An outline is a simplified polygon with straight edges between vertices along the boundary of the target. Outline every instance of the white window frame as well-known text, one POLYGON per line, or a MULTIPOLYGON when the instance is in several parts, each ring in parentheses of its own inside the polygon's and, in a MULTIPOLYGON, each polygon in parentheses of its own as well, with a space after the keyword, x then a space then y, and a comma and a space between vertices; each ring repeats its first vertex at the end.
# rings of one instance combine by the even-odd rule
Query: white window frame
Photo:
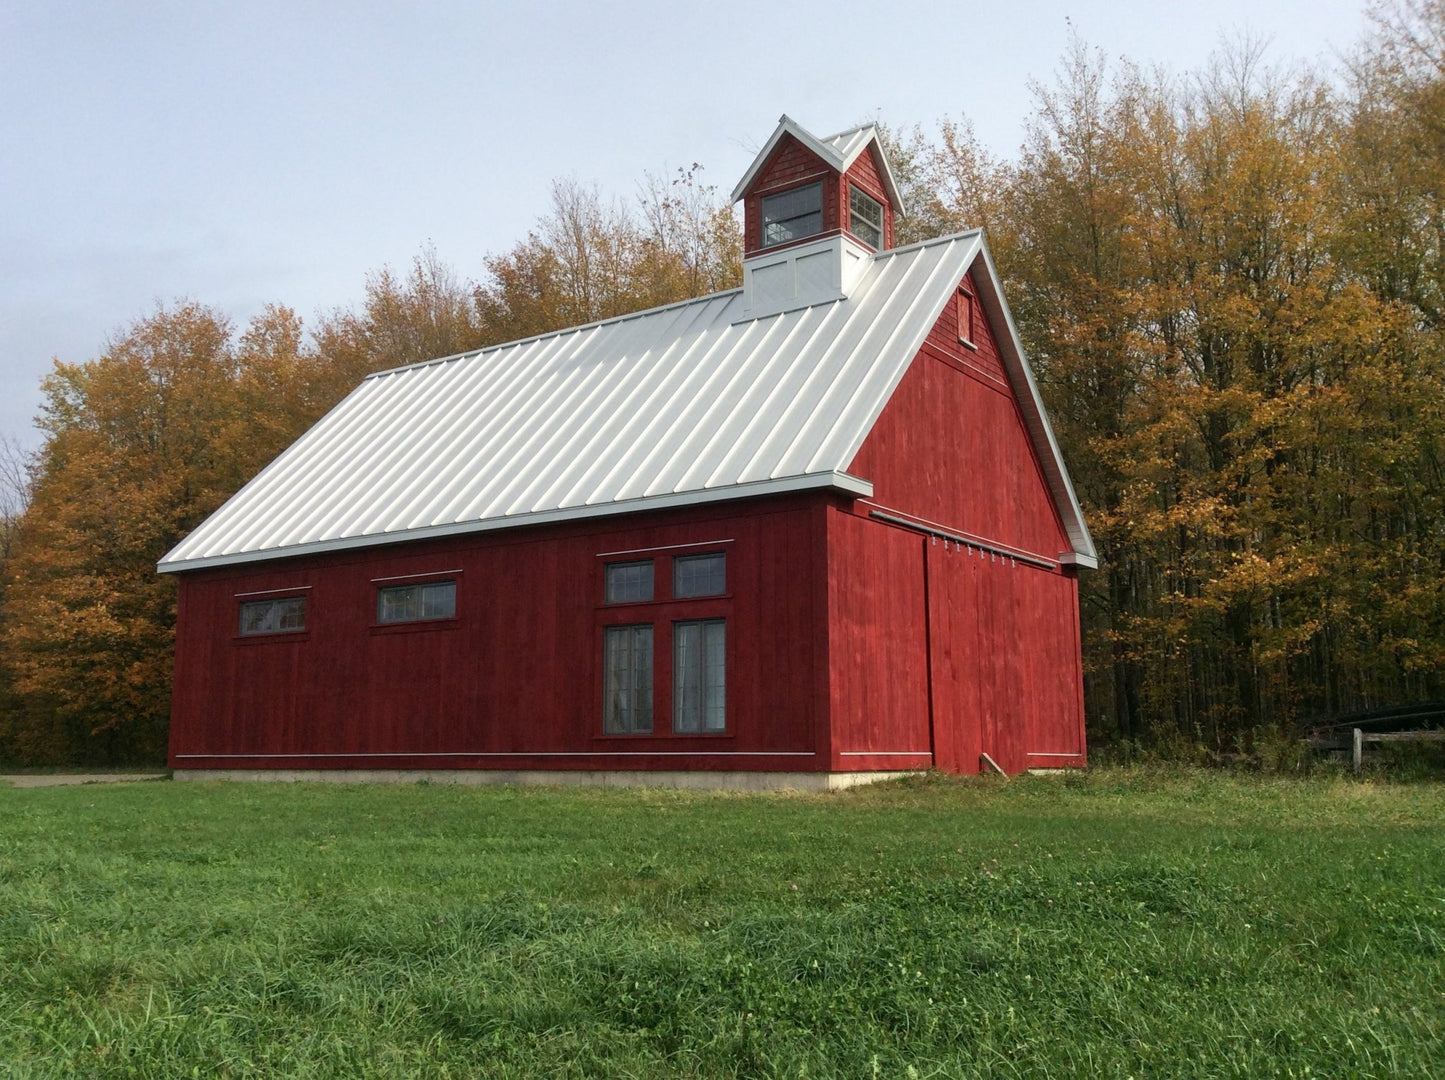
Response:
POLYGON ((849 222, 852 235, 877 251, 883 250, 885 227, 885 217, 883 204, 856 185, 850 184, 849 201, 849 222), (862 200, 866 207, 870 206, 876 210, 877 222, 873 221, 860 211, 858 200, 862 200), (876 242, 865 235, 865 231, 876 231, 876 242))

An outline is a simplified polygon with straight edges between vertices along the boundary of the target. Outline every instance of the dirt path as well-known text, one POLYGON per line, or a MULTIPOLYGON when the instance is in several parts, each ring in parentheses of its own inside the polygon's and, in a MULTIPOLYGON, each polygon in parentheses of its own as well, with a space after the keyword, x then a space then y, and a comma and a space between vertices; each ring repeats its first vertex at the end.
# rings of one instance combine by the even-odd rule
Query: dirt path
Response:
POLYGON ((32 788, 75 785, 157 781, 167 779, 167 774, 162 772, 148 773, 80 773, 58 774, 0 774, 0 785, 18 788, 32 788))

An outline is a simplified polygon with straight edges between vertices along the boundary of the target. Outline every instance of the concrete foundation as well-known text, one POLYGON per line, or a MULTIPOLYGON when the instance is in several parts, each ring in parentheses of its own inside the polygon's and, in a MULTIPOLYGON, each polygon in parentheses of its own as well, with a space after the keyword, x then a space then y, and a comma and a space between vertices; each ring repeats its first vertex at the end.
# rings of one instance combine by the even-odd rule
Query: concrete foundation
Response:
POLYGON ((352 770, 174 769, 173 778, 178 781, 212 781, 374 783, 494 784, 619 787, 662 787, 705 790, 823 792, 848 788, 918 774, 914 771, 821 772, 738 772, 567 770, 352 770))

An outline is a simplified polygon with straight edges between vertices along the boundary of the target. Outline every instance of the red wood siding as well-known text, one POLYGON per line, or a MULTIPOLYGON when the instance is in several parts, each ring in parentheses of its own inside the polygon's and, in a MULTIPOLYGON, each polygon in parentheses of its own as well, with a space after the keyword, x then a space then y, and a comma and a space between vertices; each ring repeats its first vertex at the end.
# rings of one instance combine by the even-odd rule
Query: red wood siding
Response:
POLYGON ((823 595, 815 585, 822 519, 814 499, 759 500, 726 512, 702 507, 594 523, 407 544, 182 575, 171 742, 173 768, 404 768, 818 770, 829 768, 816 743, 827 722, 826 679, 818 678, 823 595), (670 735, 671 624, 674 619, 719 616, 727 618, 728 731, 722 735, 670 735), (659 601, 622 607, 602 606, 604 553, 725 540, 709 550, 726 550, 728 591, 724 597, 675 602, 666 600, 671 551, 619 558, 656 557, 659 601), (653 622, 657 697, 653 736, 603 736, 601 722, 601 628, 619 622, 653 622), (445 622, 375 626, 376 579, 455 570, 457 618, 445 622), (305 633, 240 638, 238 593, 305 587, 308 607, 305 633))
MULTIPOLYGON (((888 196, 875 158, 876 146, 870 146, 853 164, 842 179, 840 194, 840 204, 844 209, 849 206, 849 185, 854 184, 882 204, 884 220, 883 249, 894 247, 894 211, 888 196)), ((841 225, 847 229, 850 223, 846 213, 841 225)))
MULTIPOLYGON (((973 331, 975 348, 971 349, 960 342, 957 303, 950 303, 945 308, 928 335, 927 342, 929 348, 953 361, 963 369, 1005 389, 1008 385, 996 339, 981 310, 975 312, 973 331)), ((974 296, 977 305, 978 291, 973 282, 971 274, 964 278, 963 286, 974 296)))
MULTIPOLYGON (((926 692, 936 767, 955 772, 976 773, 984 751, 1008 771, 1083 763, 1085 751, 1076 577, 1071 569, 1045 569, 937 540, 865 517, 874 508, 898 511, 950 530, 1053 561, 1070 547, 1004 371, 993 334, 981 316, 975 320, 974 350, 959 343, 955 303, 949 302, 848 470, 874 483, 874 497, 853 507, 856 527, 829 531, 853 539, 833 549, 843 568, 834 577, 871 579, 864 592, 883 588, 912 605, 920 592, 926 612, 926 692), (917 553, 914 567, 887 553, 907 547, 917 553)), ((857 641, 885 641, 898 632, 898 616, 882 614, 864 631, 833 619, 834 634, 848 632, 857 641)), ((914 686, 910 661, 901 655, 888 658, 901 685, 914 686)), ((901 715, 915 715, 914 688, 890 707, 901 715)), ((835 658, 835 679, 850 678, 835 658)))
POLYGON ((829 633, 832 682, 833 768, 837 770, 927 768, 930 763, 926 604, 924 589, 923 539, 915 534, 885 527, 846 512, 833 511, 829 516, 829 633))
POLYGON ((958 344, 953 303, 949 303, 848 470, 874 483, 876 504, 1051 559, 1070 548, 1008 382, 989 370, 997 361, 997 346, 989 329, 979 321, 977 355, 958 344))
POLYGON ((761 196, 820 180, 823 185, 822 233, 828 233, 840 229, 840 211, 839 196, 841 179, 839 173, 791 135, 785 134, 744 195, 745 248, 748 254, 761 250, 761 196))
POLYGON ((937 767, 949 772, 979 772, 981 752, 986 752, 1007 771, 1085 764, 1076 580, 1071 576, 939 543, 927 547, 932 709, 937 767))

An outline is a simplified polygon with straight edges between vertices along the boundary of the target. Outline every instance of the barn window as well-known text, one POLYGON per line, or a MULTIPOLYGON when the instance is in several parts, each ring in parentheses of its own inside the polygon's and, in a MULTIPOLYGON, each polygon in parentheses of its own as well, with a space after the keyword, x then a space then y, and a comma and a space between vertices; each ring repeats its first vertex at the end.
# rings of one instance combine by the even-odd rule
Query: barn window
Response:
POLYGON ((761 200, 761 214, 762 224, 761 247, 770 247, 813 235, 822 231, 822 184, 820 182, 765 196, 761 200))
POLYGON ((725 620, 714 619, 673 623, 674 657, 673 728, 676 733, 714 733, 726 729, 725 620))
POLYGON ((673 561, 674 580, 673 585, 673 597, 679 599, 719 595, 726 593, 725 553, 713 553, 700 555, 675 557, 673 561))
POLYGON ((850 186, 850 230, 853 235, 876 250, 882 250, 884 217, 882 205, 855 186, 850 186))
POLYGON ((604 639, 604 731, 608 734, 648 734, 652 733, 653 627, 649 625, 606 627, 604 639))
POLYGON ((378 589, 377 622, 384 624, 455 618, 455 580, 386 587, 378 589))
POLYGON ((304 631, 306 627, 306 596, 294 596, 244 602, 240 606, 240 633, 245 636, 304 631))
POLYGON ((653 600, 654 583, 653 560, 611 564, 605 568, 605 602, 610 604, 644 602, 653 600))
POLYGON ((958 336, 960 343, 971 348, 977 348, 974 341, 976 310, 975 297, 967 285, 961 285, 958 291, 956 308, 957 312, 958 336))

